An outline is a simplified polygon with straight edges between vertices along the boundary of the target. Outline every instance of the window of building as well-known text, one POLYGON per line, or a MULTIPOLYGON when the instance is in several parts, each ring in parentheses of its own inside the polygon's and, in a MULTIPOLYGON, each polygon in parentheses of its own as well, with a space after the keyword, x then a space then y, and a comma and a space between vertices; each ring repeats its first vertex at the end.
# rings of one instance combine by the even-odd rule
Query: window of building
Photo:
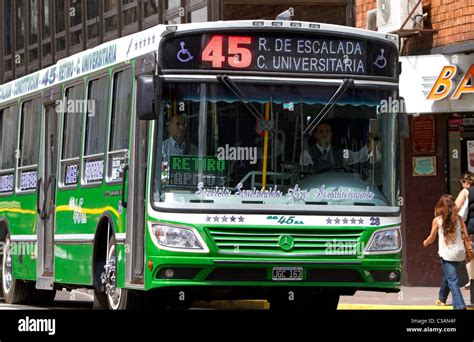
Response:
POLYGON ((125 27, 137 22, 138 20, 137 6, 137 2, 133 0, 122 0, 122 22, 124 27, 125 27))
POLYGON ((169 1, 165 1, 165 5, 164 20, 165 24, 180 24, 185 22, 185 18, 184 17, 186 13, 185 14, 184 5, 185 1, 177 0, 167 0, 169 1))
POLYGON ((209 7, 205 6, 203 7, 199 7, 193 8, 195 7, 189 7, 188 10, 188 21, 192 23, 203 22, 207 22, 208 20, 208 8, 209 7))
POLYGON ((63 52, 63 56, 66 48, 65 31, 65 23, 66 19, 65 4, 63 0, 55 0, 55 20, 56 44, 55 48, 57 52, 63 52))
POLYGON ((160 12, 159 9, 160 4, 158 0, 144 0, 144 17, 147 18, 153 16, 155 16, 160 12))
POLYGON ((52 48, 51 39, 52 15, 52 0, 43 0, 43 5, 41 8, 41 14, 43 19, 42 24, 42 58, 49 57, 48 65, 51 61, 52 48))
POLYGON ((15 77, 26 75, 25 60, 25 0, 16 0, 15 16, 15 20, 16 48, 15 57, 16 73, 15 77))
POLYGON ((32 63, 36 62, 33 67, 29 70, 30 72, 36 70, 39 65, 38 61, 39 57, 38 40, 39 18, 39 0, 30 0, 29 16, 30 14, 29 23, 29 38, 28 45, 29 43, 28 52, 28 63, 32 63))
POLYGON ((112 32, 117 31, 118 27, 118 1, 121 1, 119 0, 104 0, 104 16, 105 34, 111 33, 112 32))
POLYGON ((25 26, 25 4, 24 0, 17 0, 16 3, 16 37, 16 47, 17 51, 24 48, 25 26))
POLYGON ((73 53, 78 51, 81 50, 82 44, 82 35, 83 31, 82 22, 83 22, 82 17, 82 0, 70 0, 70 7, 68 10, 70 30, 69 28, 70 43, 70 47, 74 49, 73 53))
POLYGON ((99 2, 95 0, 87 0, 87 38, 89 39, 93 39, 99 37, 100 33, 99 28, 100 30, 99 19, 99 2))
POLYGON ((3 62, 4 68, 4 73, 8 73, 12 71, 12 47, 13 39, 12 20, 13 16, 12 15, 12 0, 5 0, 4 3, 4 21, 5 19, 3 32, 4 52, 4 58, 3 62))
POLYGON ((108 172, 109 180, 114 181, 121 179, 120 171, 121 161, 127 154, 129 141, 130 121, 130 113, 132 97, 132 69, 126 69, 126 70, 118 72, 114 75, 113 88, 113 98, 110 127, 110 134, 108 172))
POLYGON ((165 0, 166 8, 167 9, 169 10, 176 9, 182 6, 182 4, 181 0, 167 0, 166 2, 165 0))

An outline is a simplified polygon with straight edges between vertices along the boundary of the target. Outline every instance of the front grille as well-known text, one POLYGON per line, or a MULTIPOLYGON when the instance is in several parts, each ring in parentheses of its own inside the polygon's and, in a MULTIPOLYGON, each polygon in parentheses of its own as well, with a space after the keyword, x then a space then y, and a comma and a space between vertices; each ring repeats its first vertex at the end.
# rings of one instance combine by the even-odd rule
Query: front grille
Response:
POLYGON ((267 280, 267 273, 268 273, 266 268, 217 268, 210 273, 206 279, 210 281, 263 281, 267 280))
POLYGON ((307 280, 314 282, 362 282, 364 281, 362 277, 358 271, 353 269, 309 269, 307 280))
POLYGON ((360 229, 309 228, 304 229, 300 228, 238 228, 216 227, 205 228, 221 254, 245 255, 270 255, 293 256, 318 255, 323 256, 340 255, 355 255, 359 250, 359 243, 364 230, 360 229), (288 248, 288 244, 281 244, 283 236, 287 236, 293 244, 292 248, 288 248))

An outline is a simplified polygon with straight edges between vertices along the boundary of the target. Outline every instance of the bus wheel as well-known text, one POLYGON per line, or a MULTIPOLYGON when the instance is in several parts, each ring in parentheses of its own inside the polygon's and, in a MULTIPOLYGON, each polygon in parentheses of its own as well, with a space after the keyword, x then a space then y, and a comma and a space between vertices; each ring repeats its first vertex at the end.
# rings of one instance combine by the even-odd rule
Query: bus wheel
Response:
POLYGON ((117 265, 116 244, 115 239, 112 235, 109 245, 109 249, 107 252, 107 257, 103 272, 100 277, 102 285, 105 290, 105 297, 106 295, 108 309, 113 310, 118 310, 137 309, 140 307, 139 302, 139 296, 129 290, 117 287, 117 265))
POLYGON ((12 269, 12 262, 11 243, 8 235, 5 242, 5 247, 2 262, 2 270, 1 274, 2 282, 2 290, 4 297, 5 302, 8 304, 22 304, 27 302, 28 298, 29 291, 29 287, 27 283, 21 280, 14 279, 12 269))

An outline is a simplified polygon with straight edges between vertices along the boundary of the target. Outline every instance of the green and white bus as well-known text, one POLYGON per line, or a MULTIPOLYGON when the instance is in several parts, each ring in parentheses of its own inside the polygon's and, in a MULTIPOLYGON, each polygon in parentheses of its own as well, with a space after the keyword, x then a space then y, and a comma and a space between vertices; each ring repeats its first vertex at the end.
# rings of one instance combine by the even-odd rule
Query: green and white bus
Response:
POLYGON ((2 250, 2 291, 6 303, 49 303, 58 289, 93 288, 95 308, 125 309, 153 303, 154 307, 187 307, 197 300, 232 299, 268 299, 271 309, 336 308, 341 295, 352 295, 358 290, 399 292, 401 277, 401 239, 399 143, 403 121, 397 107, 399 69, 397 36, 339 26, 307 22, 255 20, 159 26, 106 43, 64 59, 47 68, 0 86, 0 238, 2 250))

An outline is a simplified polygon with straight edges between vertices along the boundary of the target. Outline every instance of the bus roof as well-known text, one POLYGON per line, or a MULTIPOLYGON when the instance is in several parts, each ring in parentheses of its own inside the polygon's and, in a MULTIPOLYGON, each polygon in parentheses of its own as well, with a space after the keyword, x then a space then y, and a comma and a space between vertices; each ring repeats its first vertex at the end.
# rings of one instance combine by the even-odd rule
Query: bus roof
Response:
POLYGON ((50 87, 56 86, 91 73, 119 64, 124 63, 141 55, 158 50, 158 43, 165 32, 200 32, 207 29, 213 29, 252 28, 250 27, 281 29, 300 30, 316 32, 336 32, 342 35, 354 35, 363 38, 373 38, 385 40, 398 46, 398 39, 396 35, 365 30, 346 26, 318 23, 295 21, 258 20, 244 20, 240 21, 224 21, 169 25, 158 25, 148 29, 104 43, 96 47, 81 52, 60 60, 55 64, 4 84, 0 86, 0 105, 50 87))

